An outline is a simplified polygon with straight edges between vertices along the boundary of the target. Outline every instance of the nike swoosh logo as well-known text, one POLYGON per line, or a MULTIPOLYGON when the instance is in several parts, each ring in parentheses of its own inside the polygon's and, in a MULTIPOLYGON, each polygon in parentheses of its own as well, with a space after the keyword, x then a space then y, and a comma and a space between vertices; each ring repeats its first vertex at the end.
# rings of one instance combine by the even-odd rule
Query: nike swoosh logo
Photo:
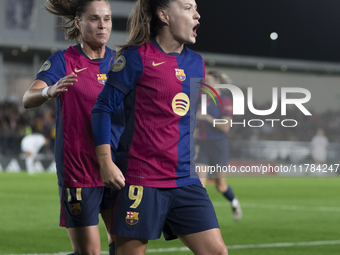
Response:
POLYGON ((79 69, 75 69, 76 74, 77 73, 82 71, 88 68, 89 67, 84 67, 86 68, 79 69))
POLYGON ((158 66, 165 63, 165 60, 164 62, 156 63, 153 61, 152 65, 154 66, 158 66))

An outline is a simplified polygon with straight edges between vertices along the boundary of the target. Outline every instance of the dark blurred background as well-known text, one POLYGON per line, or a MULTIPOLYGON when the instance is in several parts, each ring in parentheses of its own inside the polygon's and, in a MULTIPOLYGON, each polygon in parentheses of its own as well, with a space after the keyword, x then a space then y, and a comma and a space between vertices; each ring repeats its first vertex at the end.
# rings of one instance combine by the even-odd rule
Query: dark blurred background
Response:
POLYGON ((201 17, 197 43, 190 48, 199 51, 254 56, 274 57, 283 58, 308 60, 329 61, 340 62, 340 51, 337 49, 340 44, 340 22, 339 18, 340 0, 261 0, 257 1, 251 0, 197 0, 198 8, 201 17), (270 39, 270 34, 275 31, 278 35, 278 39, 274 41, 270 39))

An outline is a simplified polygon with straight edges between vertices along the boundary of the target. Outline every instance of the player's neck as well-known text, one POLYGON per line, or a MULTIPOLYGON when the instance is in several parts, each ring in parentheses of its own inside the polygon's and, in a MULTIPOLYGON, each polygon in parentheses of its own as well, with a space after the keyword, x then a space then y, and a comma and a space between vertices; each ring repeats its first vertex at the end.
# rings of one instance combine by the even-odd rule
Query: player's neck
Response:
POLYGON ((157 43, 158 43, 165 53, 181 53, 183 49, 184 44, 177 41, 170 37, 167 33, 163 33, 156 36, 157 43))
POLYGON ((97 48, 99 47, 94 48, 87 44, 83 43, 80 43, 81 47, 85 55, 90 59, 97 59, 104 58, 105 56, 105 45, 102 45, 104 46, 97 48))

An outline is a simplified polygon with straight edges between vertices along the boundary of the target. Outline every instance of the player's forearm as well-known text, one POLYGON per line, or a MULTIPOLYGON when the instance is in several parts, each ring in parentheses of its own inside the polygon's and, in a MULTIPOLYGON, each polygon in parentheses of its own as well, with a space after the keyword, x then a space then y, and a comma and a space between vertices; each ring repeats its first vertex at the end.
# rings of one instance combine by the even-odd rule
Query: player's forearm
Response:
POLYGON ((111 159, 111 148, 110 144, 104 144, 96 146, 95 151, 96 149, 96 155, 99 163, 100 169, 99 168, 101 178, 106 187, 113 189, 120 189, 125 186, 125 178, 121 171, 120 170, 111 159))
POLYGON ((41 105, 48 100, 46 99, 48 98, 44 98, 42 93, 45 88, 44 95, 47 96, 52 96, 49 94, 50 90, 45 81, 38 79, 34 81, 30 87, 26 92, 23 97, 23 104, 25 108, 32 108, 37 107, 41 105))
POLYGON ((41 105, 48 100, 42 96, 42 93, 43 89, 31 89, 27 91, 26 92, 23 97, 23 104, 26 109, 31 108, 37 107, 41 105))
POLYGON ((101 168, 110 164, 112 164, 111 152, 111 148, 110 144, 103 144, 95 147, 95 148, 97 159, 101 168))

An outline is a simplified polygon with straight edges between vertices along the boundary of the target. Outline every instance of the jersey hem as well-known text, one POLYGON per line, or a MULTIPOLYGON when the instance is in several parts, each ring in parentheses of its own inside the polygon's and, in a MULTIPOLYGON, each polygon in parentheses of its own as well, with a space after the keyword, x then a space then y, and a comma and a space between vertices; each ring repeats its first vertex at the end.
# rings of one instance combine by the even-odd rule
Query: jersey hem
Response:
POLYGON ((172 180, 172 183, 167 184, 162 182, 157 181, 157 184, 154 183, 156 182, 143 182, 145 183, 130 181, 126 181, 126 184, 139 186, 155 188, 177 188, 191 185, 195 184, 200 183, 200 182, 199 178, 191 178, 185 181, 181 180, 180 182, 184 182, 182 183, 178 183, 178 180, 172 180))

